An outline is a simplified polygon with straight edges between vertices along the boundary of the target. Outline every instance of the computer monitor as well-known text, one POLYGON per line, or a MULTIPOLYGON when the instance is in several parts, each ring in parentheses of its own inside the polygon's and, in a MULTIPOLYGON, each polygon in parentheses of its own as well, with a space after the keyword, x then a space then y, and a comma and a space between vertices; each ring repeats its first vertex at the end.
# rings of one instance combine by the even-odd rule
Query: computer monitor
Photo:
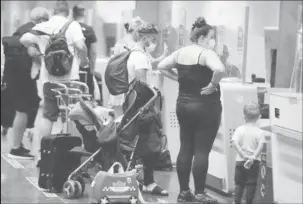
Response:
POLYGON ((273 86, 274 88, 275 84, 276 66, 277 54, 279 38, 279 28, 277 27, 266 27, 264 28, 265 50, 265 60, 266 66, 265 64, 266 72, 266 80, 268 83, 269 81, 272 88, 273 86))

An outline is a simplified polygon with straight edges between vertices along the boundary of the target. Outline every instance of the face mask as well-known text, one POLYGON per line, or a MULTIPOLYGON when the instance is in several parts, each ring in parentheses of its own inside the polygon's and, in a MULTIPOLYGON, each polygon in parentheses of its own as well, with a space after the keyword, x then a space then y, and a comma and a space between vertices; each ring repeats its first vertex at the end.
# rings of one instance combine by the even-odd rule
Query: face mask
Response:
POLYGON ((148 45, 145 49, 147 53, 150 53, 154 51, 156 47, 156 44, 152 43, 150 43, 149 46, 148 45))
POLYGON ((209 40, 209 45, 208 43, 209 49, 214 49, 216 44, 216 41, 214 39, 210 39, 212 40, 209 40))

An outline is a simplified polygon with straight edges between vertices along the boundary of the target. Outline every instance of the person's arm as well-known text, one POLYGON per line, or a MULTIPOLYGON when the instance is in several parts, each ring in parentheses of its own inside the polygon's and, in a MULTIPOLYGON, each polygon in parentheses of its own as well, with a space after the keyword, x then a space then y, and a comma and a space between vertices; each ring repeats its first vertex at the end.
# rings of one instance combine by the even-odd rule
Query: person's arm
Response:
POLYGON ((37 36, 31 33, 25 33, 20 39, 20 43, 24 45, 27 49, 28 53, 31 57, 36 58, 38 59, 42 54, 40 50, 38 45, 39 39, 37 36))
POLYGON ((261 153, 264 147, 264 145, 266 141, 265 142, 265 137, 263 132, 261 132, 257 142, 258 142, 258 146, 255 152, 253 153, 252 158, 255 160, 261 153))
POLYGON ((237 128, 236 131, 235 131, 233 136, 232 139, 234 146, 237 152, 240 156, 241 157, 245 160, 249 159, 249 157, 242 149, 240 145, 240 140, 242 136, 241 128, 237 128))
POLYGON ((87 50, 87 48, 85 44, 85 38, 83 34, 82 29, 79 23, 75 21, 73 22, 72 22, 66 32, 66 36, 72 39, 72 41, 79 57, 81 62, 81 66, 85 67, 85 66, 89 65, 87 50))
POLYGON ((35 35, 31 33, 28 32, 21 36, 20 41, 20 43, 26 47, 30 47, 36 44, 38 44, 39 40, 39 38, 35 35))
POLYGON ((205 65, 208 67, 213 71, 213 76, 211 82, 211 84, 215 85, 219 84, 219 83, 224 76, 225 72, 225 69, 223 64, 217 54, 212 50, 207 50, 205 54, 205 59, 200 58, 200 64, 205 65), (204 63, 203 61, 205 61, 205 64, 204 63))
POLYGON ((151 69, 150 65, 148 61, 149 60, 146 54, 143 53, 138 51, 139 52, 133 52, 130 57, 132 58, 130 59, 133 63, 134 68, 135 72, 135 77, 139 80, 143 82, 146 82, 147 80, 147 76, 146 78, 147 72, 147 70, 151 69))
POLYGON ((176 72, 172 71, 174 70, 172 69, 176 67, 177 59, 177 57, 179 53, 179 50, 177 50, 167 57, 160 62, 157 67, 160 72, 165 76, 171 79, 176 81, 178 80, 178 76, 176 72))
POLYGON ((159 57, 155 59, 156 58, 152 58, 152 64, 156 64, 160 62, 166 57, 167 57, 168 53, 168 47, 166 43, 164 45, 164 49, 163 54, 159 57))

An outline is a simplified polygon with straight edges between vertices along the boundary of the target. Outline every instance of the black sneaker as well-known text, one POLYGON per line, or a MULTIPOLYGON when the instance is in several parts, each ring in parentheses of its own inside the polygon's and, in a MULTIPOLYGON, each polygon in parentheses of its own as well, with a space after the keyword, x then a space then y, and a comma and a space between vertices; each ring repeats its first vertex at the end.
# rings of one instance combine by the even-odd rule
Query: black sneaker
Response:
POLYGON ((25 152, 28 153, 30 153, 30 150, 26 149, 26 147, 25 149, 22 143, 20 148, 25 152))
POLYGON ((27 160, 31 160, 34 159, 34 156, 33 156, 26 152, 20 147, 21 148, 15 149, 11 149, 10 154, 9 152, 8 157, 12 158, 13 159, 27 160))
POLYGON ((186 191, 183 191, 179 194, 177 199, 177 203, 182 203, 193 202, 195 201, 195 197, 194 196, 191 192, 190 190, 186 191))
POLYGON ((211 204, 217 204, 218 202, 217 200, 211 197, 205 193, 201 194, 196 194, 195 197, 195 201, 196 203, 211 204))

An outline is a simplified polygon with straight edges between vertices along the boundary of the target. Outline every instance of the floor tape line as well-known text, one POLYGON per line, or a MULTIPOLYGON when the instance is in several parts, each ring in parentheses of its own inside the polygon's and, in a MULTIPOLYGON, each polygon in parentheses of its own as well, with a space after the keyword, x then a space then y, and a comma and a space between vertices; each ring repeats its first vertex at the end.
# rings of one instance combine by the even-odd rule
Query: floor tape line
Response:
POLYGON ((1 154, 1 157, 13 167, 13 168, 18 169, 24 169, 24 166, 17 161, 17 160, 9 158, 3 154, 1 154))
POLYGON ((31 184, 41 192, 47 197, 52 198, 54 198, 59 197, 54 193, 43 192, 45 191, 39 187, 38 184, 38 178, 34 177, 25 177, 31 184))

